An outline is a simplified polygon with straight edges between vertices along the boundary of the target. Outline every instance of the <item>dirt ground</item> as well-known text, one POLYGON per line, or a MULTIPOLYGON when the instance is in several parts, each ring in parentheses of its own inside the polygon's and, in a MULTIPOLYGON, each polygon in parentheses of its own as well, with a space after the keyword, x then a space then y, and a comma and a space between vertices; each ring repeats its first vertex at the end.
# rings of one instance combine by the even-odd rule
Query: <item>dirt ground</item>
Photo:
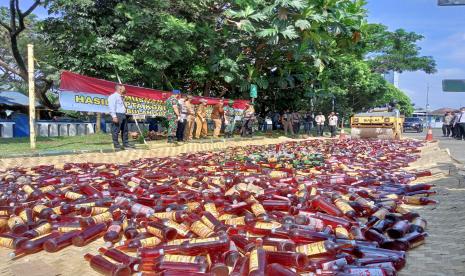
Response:
MULTIPOLYGON (((425 244, 409 252, 406 266, 398 275, 420 275, 424 276, 455 275, 465 275, 465 244, 464 240, 465 232, 465 178, 458 174, 457 166, 463 167, 452 160, 445 150, 441 150, 436 144, 429 144, 423 148, 421 159, 412 164, 412 168, 430 168, 434 174, 431 178, 422 178, 421 182, 432 183, 436 184, 437 195, 433 198, 440 201, 440 205, 414 208, 428 221, 428 230, 429 236, 425 244)), ((67 162, 116 162, 121 163, 140 158, 176 155, 188 151, 203 151, 221 149, 230 146, 244 146, 254 144, 266 144, 282 142, 287 138, 267 139, 244 141, 228 143, 216 143, 192 144, 166 147, 166 144, 158 144, 152 145, 150 150, 136 150, 113 153, 92 153, 86 154, 46 157, 24 158, 0 159, 0 169, 9 167, 20 166, 26 167, 42 164, 51 164, 60 165, 67 162)), ((97 275, 84 260, 82 256, 86 253, 95 253, 99 247, 103 245, 103 241, 99 240, 81 248, 71 246, 56 253, 42 252, 13 261, 9 260, 8 254, 12 250, 0 249, 0 275, 97 275)))

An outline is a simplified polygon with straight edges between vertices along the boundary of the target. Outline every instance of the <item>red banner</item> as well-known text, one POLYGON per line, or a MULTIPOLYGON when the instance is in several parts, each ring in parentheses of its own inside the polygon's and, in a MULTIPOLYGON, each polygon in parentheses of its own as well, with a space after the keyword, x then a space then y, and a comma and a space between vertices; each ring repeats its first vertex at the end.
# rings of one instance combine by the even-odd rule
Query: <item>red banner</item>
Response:
MULTIPOLYGON (((62 91, 80 93, 98 94, 108 96, 114 93, 116 82, 109 81, 90 77, 74 73, 65 70, 61 75, 61 81, 60 90, 62 91)), ((158 90, 129 85, 124 84, 127 92, 126 96, 149 99, 157 101, 164 101, 173 94, 170 92, 158 90)), ((199 104, 201 99, 207 100, 207 105, 213 105, 219 102, 219 98, 202 97, 194 96, 192 102, 195 104, 199 104)), ((234 100, 233 108, 245 110, 248 100, 234 100)), ((225 98, 225 102, 229 101, 225 98)))

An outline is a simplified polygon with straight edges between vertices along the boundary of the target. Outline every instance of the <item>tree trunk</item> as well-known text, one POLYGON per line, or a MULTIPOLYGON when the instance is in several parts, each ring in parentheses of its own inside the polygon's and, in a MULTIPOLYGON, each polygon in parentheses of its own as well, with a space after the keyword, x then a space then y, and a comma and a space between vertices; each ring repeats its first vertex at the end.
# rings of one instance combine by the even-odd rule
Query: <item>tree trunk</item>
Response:
POLYGON ((10 35, 11 46, 11 50, 14 58, 17 64, 21 74, 21 78, 23 78, 26 82, 28 78, 27 72, 27 69, 23 59, 19 51, 17 43, 17 36, 15 35, 10 35))
POLYGON ((208 97, 210 96, 210 92, 211 84, 212 84, 211 81, 206 81, 204 88, 203 95, 204 97, 208 97))

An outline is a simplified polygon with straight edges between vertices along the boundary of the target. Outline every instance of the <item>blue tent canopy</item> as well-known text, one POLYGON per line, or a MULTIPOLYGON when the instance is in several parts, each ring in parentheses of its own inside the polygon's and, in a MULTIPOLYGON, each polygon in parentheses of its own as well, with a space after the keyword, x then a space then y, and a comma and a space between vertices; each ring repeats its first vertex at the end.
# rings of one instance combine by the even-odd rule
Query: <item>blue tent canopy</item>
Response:
MULTIPOLYGON (((9 91, 0 91, 0 105, 9 106, 13 107, 16 106, 29 106, 29 98, 25 95, 19 92, 9 91)), ((36 103, 36 107, 40 107, 41 105, 37 100, 36 103)))

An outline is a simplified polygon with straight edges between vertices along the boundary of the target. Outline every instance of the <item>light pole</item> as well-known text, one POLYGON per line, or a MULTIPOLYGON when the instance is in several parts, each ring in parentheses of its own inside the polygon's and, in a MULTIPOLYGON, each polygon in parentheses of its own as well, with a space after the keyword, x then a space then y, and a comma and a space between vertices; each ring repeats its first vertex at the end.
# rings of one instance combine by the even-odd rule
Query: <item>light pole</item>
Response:
POLYGON ((428 122, 428 126, 430 129, 431 125, 431 121, 429 111, 430 106, 429 105, 429 91, 430 87, 428 82, 427 84, 427 88, 426 99, 426 114, 428 122))

